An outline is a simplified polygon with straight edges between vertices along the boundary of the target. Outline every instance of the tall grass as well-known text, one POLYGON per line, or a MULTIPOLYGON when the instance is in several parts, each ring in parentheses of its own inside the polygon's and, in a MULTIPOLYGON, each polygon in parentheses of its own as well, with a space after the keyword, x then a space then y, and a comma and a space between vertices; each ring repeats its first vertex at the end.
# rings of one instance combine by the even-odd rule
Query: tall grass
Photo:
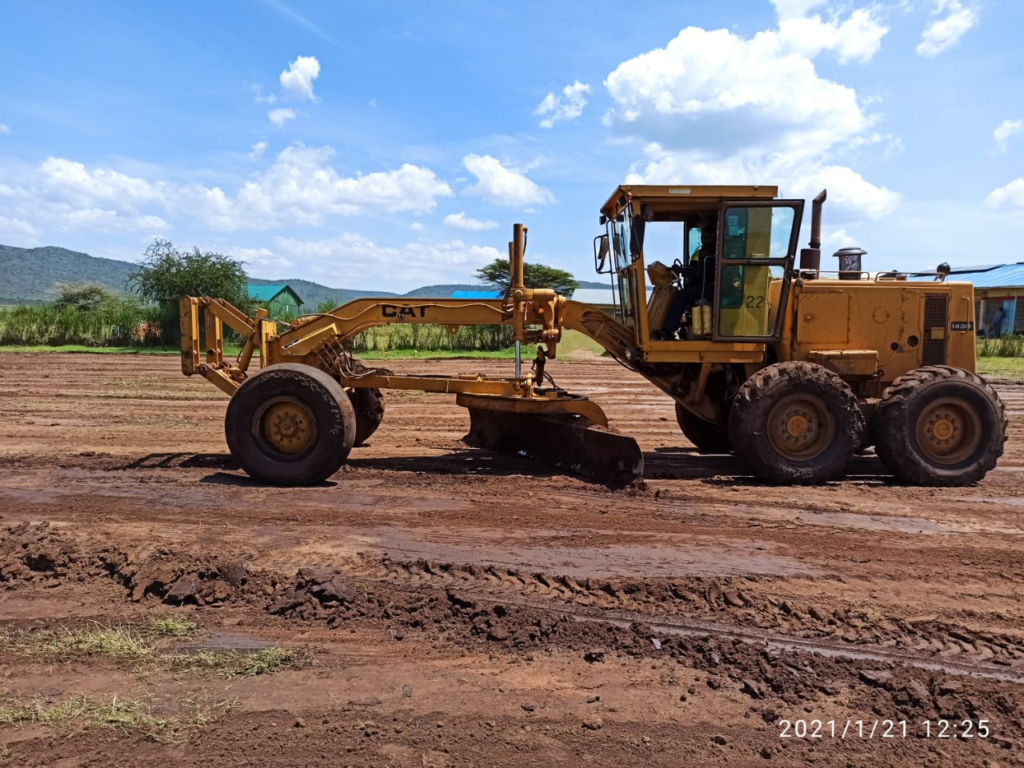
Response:
POLYGON ((404 350, 431 351, 496 351, 509 348, 513 343, 511 326, 476 325, 459 327, 451 333, 446 326, 410 324, 397 324, 371 328, 354 338, 352 348, 355 354, 404 350))
POLYGON ((73 344, 93 347, 112 346, 149 346, 162 344, 158 330, 162 314, 158 308, 143 307, 136 301, 115 299, 87 312, 70 307, 42 306, 22 306, 0 310, 0 345, 44 345, 53 346, 73 344))
POLYGON ((1024 357, 1024 335, 1008 335, 997 338, 979 338, 977 344, 977 356, 982 357, 1024 357))

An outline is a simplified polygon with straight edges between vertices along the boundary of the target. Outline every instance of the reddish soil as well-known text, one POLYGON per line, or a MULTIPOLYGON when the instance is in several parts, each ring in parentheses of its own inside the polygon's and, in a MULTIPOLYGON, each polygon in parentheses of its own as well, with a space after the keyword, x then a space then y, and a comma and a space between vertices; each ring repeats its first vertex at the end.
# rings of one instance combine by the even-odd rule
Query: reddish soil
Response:
MULTIPOLYGON (((549 368, 559 384, 599 402, 617 430, 636 437, 645 453, 645 483, 617 492, 460 443, 469 419, 449 396, 389 392, 384 424, 323 487, 287 490, 257 486, 232 466, 221 431, 226 398, 203 380, 182 378, 174 358, 3 354, 0 365, 0 628, 26 629, 182 615, 199 623, 205 645, 253 648, 270 643, 308 651, 311 665, 243 680, 171 673, 100 659, 47 660, 0 656, 0 701, 61 701, 74 694, 142 700, 165 712, 200 699, 234 704, 216 721, 167 743, 141 733, 78 725, 0 725, 0 765, 345 766, 1019 765, 1024 763, 1024 386, 998 386, 1010 413, 1010 439, 1000 466, 975 488, 925 489, 893 485, 876 458, 859 458, 846 481, 815 488, 777 488, 754 482, 731 458, 700 458, 678 432, 670 401, 641 379, 604 360, 555 362, 549 368), (843 738, 781 738, 782 720, 863 721, 843 738), (988 738, 937 738, 938 720, 988 722, 988 738), (906 737, 885 738, 867 731, 881 720, 906 721, 906 737)), ((449 360, 389 362, 397 372, 503 372, 509 362, 449 360)))

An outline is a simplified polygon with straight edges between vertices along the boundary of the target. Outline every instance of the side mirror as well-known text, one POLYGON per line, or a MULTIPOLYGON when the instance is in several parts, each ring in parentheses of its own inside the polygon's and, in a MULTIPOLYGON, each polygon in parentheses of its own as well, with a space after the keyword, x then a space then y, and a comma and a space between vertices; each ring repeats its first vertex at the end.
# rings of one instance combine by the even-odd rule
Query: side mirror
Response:
POLYGON ((607 235, 601 235, 594 238, 595 266, 596 272, 600 274, 604 273, 610 251, 609 239, 607 235))

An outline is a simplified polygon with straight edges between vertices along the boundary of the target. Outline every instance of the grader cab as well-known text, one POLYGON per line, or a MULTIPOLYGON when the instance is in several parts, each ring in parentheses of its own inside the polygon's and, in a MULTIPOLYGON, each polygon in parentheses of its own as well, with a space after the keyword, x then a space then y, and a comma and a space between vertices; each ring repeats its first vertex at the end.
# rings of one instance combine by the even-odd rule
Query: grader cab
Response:
POLYGON ((600 211, 605 232, 594 239, 595 268, 609 277, 615 302, 614 314, 523 284, 526 227, 516 224, 509 247, 510 287, 503 299, 359 299, 322 314, 302 317, 281 333, 263 312, 249 318, 219 298, 181 298, 183 372, 202 375, 230 395, 225 432, 232 455, 253 478, 285 485, 314 484, 334 473, 383 418, 383 388, 452 393, 471 414, 467 442, 524 455, 607 484, 620 485, 643 477, 643 456, 635 441, 609 429, 606 415, 594 402, 555 387, 544 368, 555 356, 563 328, 577 330, 598 342, 618 362, 641 375, 673 399, 680 429, 702 451, 735 453, 757 476, 774 483, 820 483, 842 477, 854 454, 873 445, 885 465, 902 483, 947 486, 975 483, 996 465, 1006 439, 1006 413, 995 391, 976 375, 972 285, 947 281, 941 271, 925 282, 892 272, 874 276, 861 270, 857 248, 840 251, 837 271, 821 270, 820 229, 824 192, 814 199, 810 245, 796 258, 804 201, 777 199, 776 187, 698 187, 620 186, 600 211), (405 375, 365 367, 350 355, 351 339, 371 326, 404 322, 448 325, 511 324, 516 345, 515 374, 502 379, 467 373, 448 377, 405 375), (224 323, 247 339, 242 353, 235 362, 223 360, 224 323), (524 373, 519 351, 523 343, 538 343, 533 369, 524 373), (249 371, 257 351, 260 370, 249 371), (655 288, 647 299, 648 276, 655 288))

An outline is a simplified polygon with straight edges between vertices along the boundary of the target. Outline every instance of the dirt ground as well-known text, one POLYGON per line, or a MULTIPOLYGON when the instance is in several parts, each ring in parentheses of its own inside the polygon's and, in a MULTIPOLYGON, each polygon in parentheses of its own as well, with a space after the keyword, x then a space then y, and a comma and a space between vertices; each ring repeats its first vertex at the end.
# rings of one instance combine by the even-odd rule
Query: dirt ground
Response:
MULTIPOLYGON (((776 488, 754 482, 728 457, 698 457, 676 428, 671 403, 643 380, 602 359, 550 364, 558 384, 596 399, 619 431, 636 436, 646 456, 644 484, 617 492, 551 472, 524 460, 466 448, 460 441, 469 419, 449 396, 389 392, 384 425, 323 487, 287 490, 257 486, 231 465, 222 434, 226 398, 200 378, 182 378, 176 358, 3 354, 0 362, 0 630, 24 634, 59 628, 142 625, 153 617, 188 617, 202 630, 182 648, 251 650, 273 644, 302 651, 304 663, 274 673, 232 678, 81 653, 59 658, 11 652, 0 655, 0 766, 355 766, 1024 765, 1024 386, 999 386, 1010 415, 1010 439, 1000 466, 975 488, 925 489, 895 486, 874 457, 859 458, 846 481, 815 488, 776 488), (215 715, 168 735, 111 723, 4 719, 5 707, 54 705, 77 696, 140 702, 149 713, 172 715, 203 701, 215 715)), ((392 370, 423 373, 504 372, 508 361, 389 362, 392 370)))

